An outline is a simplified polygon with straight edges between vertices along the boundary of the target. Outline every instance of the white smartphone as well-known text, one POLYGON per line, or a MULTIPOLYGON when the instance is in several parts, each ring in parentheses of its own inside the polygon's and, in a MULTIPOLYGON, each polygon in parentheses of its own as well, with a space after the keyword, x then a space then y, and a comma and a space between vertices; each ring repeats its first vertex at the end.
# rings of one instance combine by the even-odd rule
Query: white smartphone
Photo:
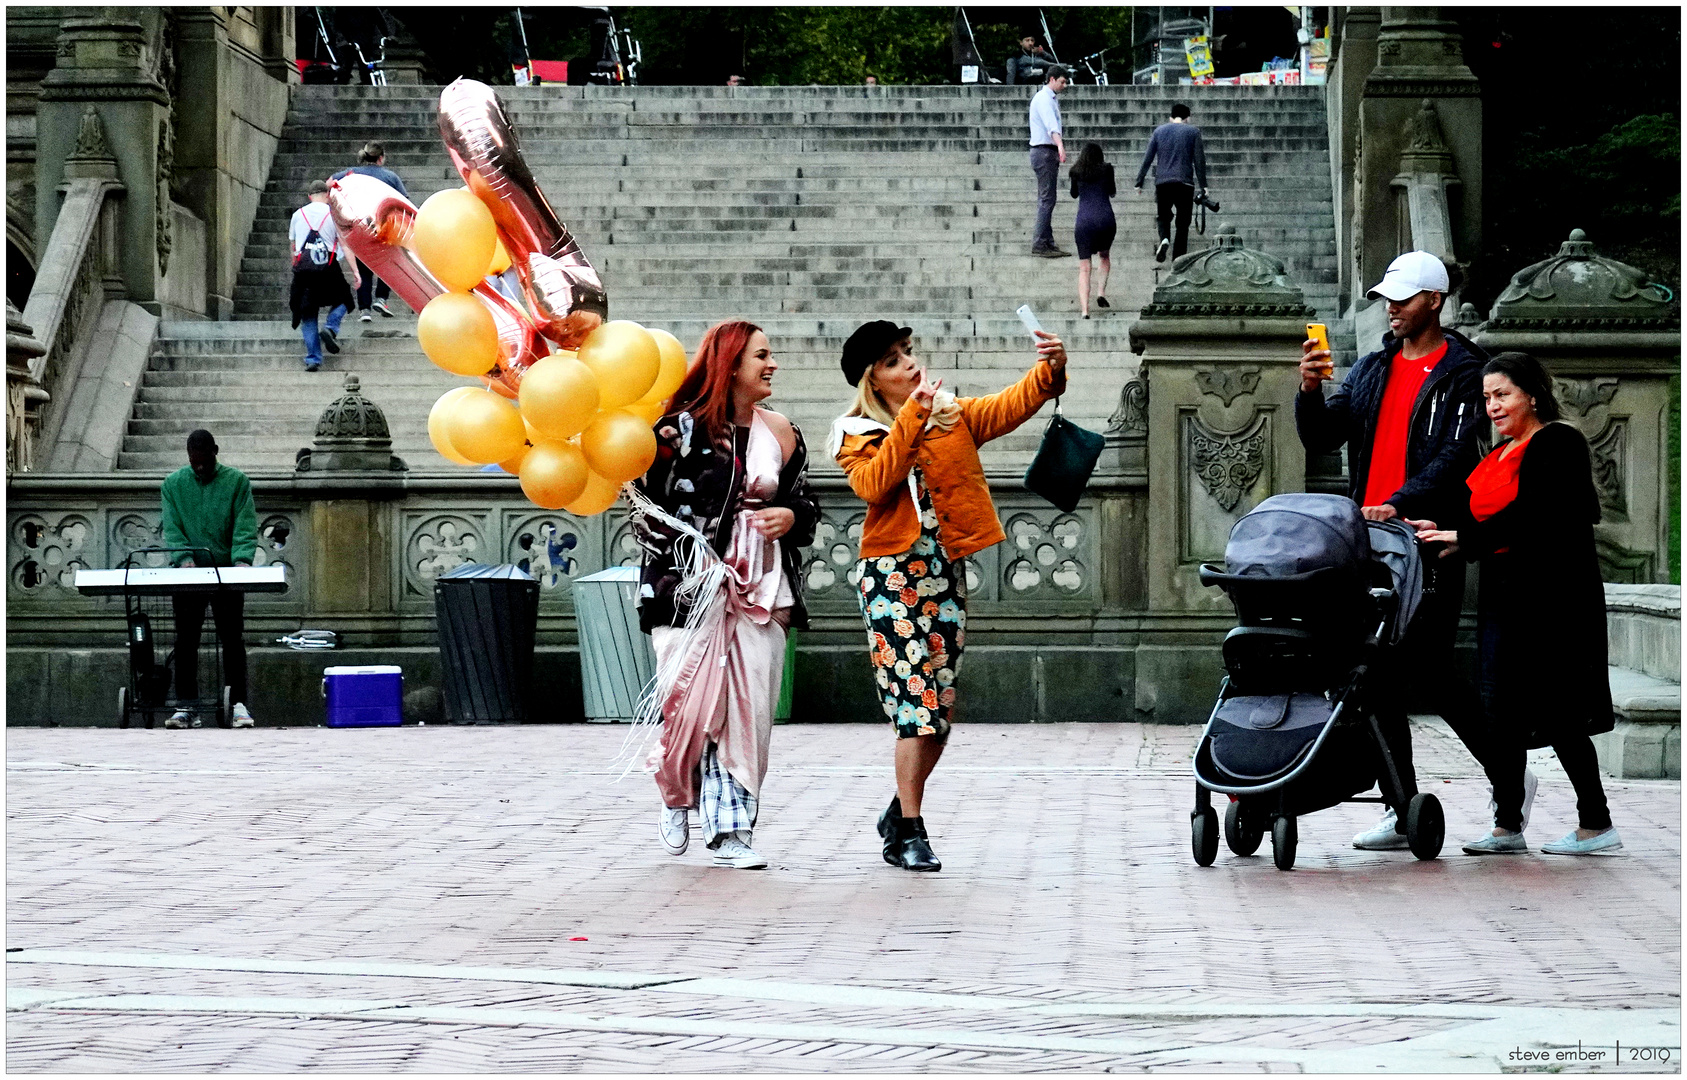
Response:
POLYGON ((1039 341, 1035 334, 1043 329, 1030 306, 1026 304, 1020 306, 1015 313, 1031 335, 1034 341, 1039 341))

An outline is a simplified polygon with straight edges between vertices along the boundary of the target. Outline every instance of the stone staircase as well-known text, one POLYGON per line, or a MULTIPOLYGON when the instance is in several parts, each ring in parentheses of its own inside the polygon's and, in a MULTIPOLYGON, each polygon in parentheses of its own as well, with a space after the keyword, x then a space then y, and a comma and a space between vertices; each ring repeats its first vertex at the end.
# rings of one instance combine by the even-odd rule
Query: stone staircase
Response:
MULTIPOLYGON (((724 318, 746 317, 767 328, 782 367, 773 404, 793 417, 816 445, 849 396, 835 365, 844 338, 865 318, 893 318, 915 326, 917 349, 961 393, 989 392, 1018 377, 1032 353, 1012 309, 1025 302, 1070 345, 1073 377, 1064 410, 1077 422, 1102 430, 1135 366, 1125 331, 1167 267, 1152 261, 1153 199, 1129 189, 1147 136, 1177 96, 1173 87, 1074 87, 1061 97, 1070 150, 1100 141, 1121 177, 1109 310, 1078 319, 1074 260, 1041 260, 1028 255, 1035 196, 1024 136, 1028 87, 500 88, 544 192, 603 276, 613 315, 667 328, 692 348, 707 325, 724 318)), ((451 469, 426 445, 426 408, 457 380, 429 364, 415 345, 412 315, 346 325, 342 351, 314 375, 302 371, 299 336, 287 326, 287 222, 309 183, 351 163, 365 138, 380 138, 415 200, 458 184, 435 128, 436 87, 298 87, 248 244, 236 294, 237 323, 169 324, 162 331, 119 457, 120 469, 163 470, 179 464, 184 433, 200 425, 215 431, 228 461, 250 470, 287 470, 347 371, 387 413, 397 451, 416 470, 451 469)), ((1211 188, 1225 210, 1208 224, 1233 223, 1246 244, 1276 254, 1327 322, 1335 323, 1336 273, 1325 117, 1321 87, 1222 87, 1185 95, 1206 135, 1211 188)), ((991 446, 987 464, 1023 468, 1041 435, 1035 423, 991 446)), ((1063 173, 1055 236, 1070 249, 1074 209, 1063 173)))

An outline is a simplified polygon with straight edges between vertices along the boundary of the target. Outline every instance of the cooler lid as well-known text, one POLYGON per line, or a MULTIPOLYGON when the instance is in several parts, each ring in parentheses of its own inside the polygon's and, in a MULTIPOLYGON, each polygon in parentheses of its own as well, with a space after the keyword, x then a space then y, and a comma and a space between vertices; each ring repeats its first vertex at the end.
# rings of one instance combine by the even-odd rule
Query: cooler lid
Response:
POLYGON ((363 666, 335 666, 324 668, 323 676, 377 674, 402 674, 402 667, 394 665, 367 665, 363 666))

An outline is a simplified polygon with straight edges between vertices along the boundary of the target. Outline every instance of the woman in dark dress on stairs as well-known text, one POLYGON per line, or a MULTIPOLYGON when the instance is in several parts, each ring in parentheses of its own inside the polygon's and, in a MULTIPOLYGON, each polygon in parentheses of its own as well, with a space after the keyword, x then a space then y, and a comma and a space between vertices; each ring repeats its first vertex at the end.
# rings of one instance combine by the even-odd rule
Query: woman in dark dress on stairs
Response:
POLYGON ((1117 193, 1113 166, 1105 161, 1100 145, 1091 141, 1085 145, 1070 173, 1072 197, 1079 200, 1075 229, 1078 263, 1078 291, 1082 318, 1089 319, 1091 264, 1091 254, 1099 254, 1101 274, 1099 287, 1096 291, 1096 304, 1102 308, 1110 308, 1105 293, 1110 271, 1110 249, 1116 233, 1116 220, 1110 199, 1117 193))

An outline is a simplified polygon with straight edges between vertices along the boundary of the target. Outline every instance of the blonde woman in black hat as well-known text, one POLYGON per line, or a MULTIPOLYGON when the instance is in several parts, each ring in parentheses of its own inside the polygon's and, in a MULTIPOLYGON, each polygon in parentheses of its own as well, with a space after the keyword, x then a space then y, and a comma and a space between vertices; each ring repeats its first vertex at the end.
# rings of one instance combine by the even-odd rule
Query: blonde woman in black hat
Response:
POLYGON ((861 535, 858 588, 880 700, 895 729, 897 794, 878 821, 885 861, 912 871, 938 871, 942 865, 931 849, 923 820, 923 789, 947 741, 956 693, 955 681, 965 643, 966 587, 963 559, 1005 539, 977 454, 980 446, 1017 428, 1064 389, 1066 353, 1058 337, 1038 331, 1037 362, 1020 381, 996 394, 958 399, 932 380, 911 349, 911 328, 880 320, 859 327, 844 346, 841 368, 857 392, 854 404, 833 426, 828 448, 868 508, 861 535))

